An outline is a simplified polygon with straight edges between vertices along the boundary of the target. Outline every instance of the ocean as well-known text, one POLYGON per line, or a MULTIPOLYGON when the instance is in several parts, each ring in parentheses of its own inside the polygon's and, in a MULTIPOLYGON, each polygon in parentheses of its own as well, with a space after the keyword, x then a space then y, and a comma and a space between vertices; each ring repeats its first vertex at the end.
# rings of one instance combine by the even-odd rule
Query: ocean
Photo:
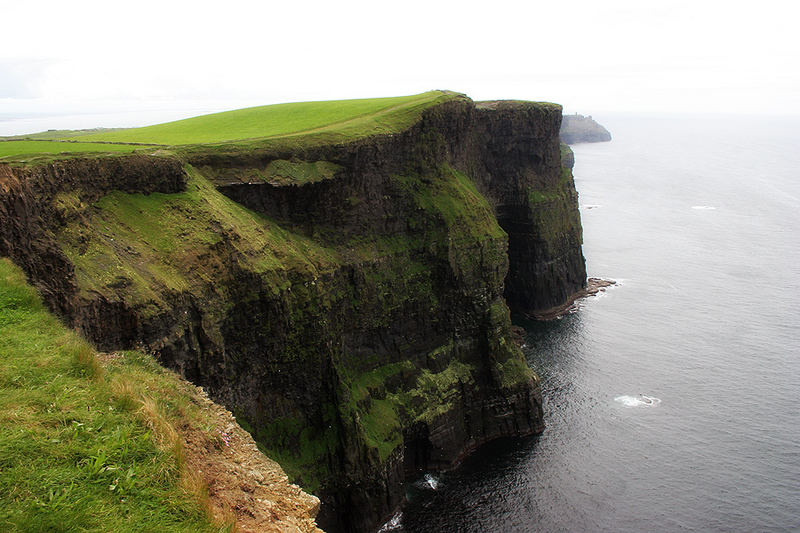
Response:
POLYGON ((542 378, 546 428, 541 436, 497 441, 481 449, 452 473, 431 473, 407 486, 408 505, 384 530, 411 532, 708 532, 800 531, 800 363, 798 301, 800 278, 800 119, 760 118, 612 116, 598 119, 613 133, 613 142, 574 145, 576 183, 580 197, 588 275, 616 280, 618 284, 601 295, 581 301, 579 311, 549 323, 514 319, 527 330, 525 357, 542 378))

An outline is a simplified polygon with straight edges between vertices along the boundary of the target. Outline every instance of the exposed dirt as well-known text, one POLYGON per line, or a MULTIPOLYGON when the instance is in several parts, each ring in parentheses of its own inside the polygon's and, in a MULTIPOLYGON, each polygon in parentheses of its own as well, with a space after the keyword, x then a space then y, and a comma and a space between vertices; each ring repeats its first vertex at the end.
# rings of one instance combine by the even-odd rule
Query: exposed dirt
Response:
POLYGON ((216 419, 216 427, 221 428, 211 440, 206 430, 190 427, 178 428, 184 439, 185 460, 188 470, 201 476, 208 487, 209 502, 214 515, 228 521, 235 518, 236 531, 240 533, 281 532, 323 533, 314 522, 320 506, 319 499, 302 491, 297 485, 291 484, 279 465, 261 453, 250 435, 237 424, 234 416, 223 407, 212 402, 201 388, 197 388, 196 401, 216 419))

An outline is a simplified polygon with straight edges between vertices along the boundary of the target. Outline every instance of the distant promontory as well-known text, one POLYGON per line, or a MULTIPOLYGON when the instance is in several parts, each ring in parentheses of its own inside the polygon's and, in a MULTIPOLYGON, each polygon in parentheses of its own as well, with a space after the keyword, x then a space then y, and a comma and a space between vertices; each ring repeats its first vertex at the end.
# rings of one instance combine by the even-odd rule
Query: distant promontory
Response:
POLYGON ((607 129, 598 123, 591 116, 575 115, 563 115, 560 133, 561 140, 565 143, 570 144, 592 142, 606 142, 611 141, 611 134, 607 129))

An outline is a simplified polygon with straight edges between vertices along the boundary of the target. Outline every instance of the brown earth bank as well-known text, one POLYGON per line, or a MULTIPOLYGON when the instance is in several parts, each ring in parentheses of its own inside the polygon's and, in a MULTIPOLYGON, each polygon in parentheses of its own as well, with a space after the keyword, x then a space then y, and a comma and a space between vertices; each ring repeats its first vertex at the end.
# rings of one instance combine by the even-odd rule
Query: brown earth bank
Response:
POLYGON ((216 419, 218 427, 223 428, 212 442, 201 428, 179 427, 178 432, 184 440, 185 461, 189 470, 199 476, 207 487, 212 514, 219 517, 221 522, 233 522, 237 533, 322 533, 314 521, 320 507, 319 499, 302 491, 297 485, 291 484, 279 464, 266 457, 258 448, 251 435, 242 429, 228 410, 210 400, 202 389, 196 388, 194 396, 196 402, 216 419))
MULTIPOLYGON (((580 219, 571 167, 562 163, 572 153, 559 144, 560 105, 523 102, 475 102, 460 98, 429 108, 409 131, 341 144, 268 142, 247 146, 194 147, 175 151, 177 155, 79 158, 25 166, 0 165, 0 252, 20 265, 54 311, 106 351, 137 347, 153 352, 165 366, 175 369, 232 412, 267 454, 280 462, 291 478, 323 500, 318 520, 326 531, 373 531, 403 500, 403 482, 429 470, 449 468, 472 449, 497 437, 535 433, 543 429, 539 383, 513 340, 509 309, 535 314, 563 305, 586 287, 580 219), (299 174, 322 168, 324 176, 306 180, 274 179, 276 166, 299 174)), ((211 490, 228 497, 253 517, 279 513, 276 507, 260 506, 258 476, 246 461, 229 481, 209 482, 211 490)))

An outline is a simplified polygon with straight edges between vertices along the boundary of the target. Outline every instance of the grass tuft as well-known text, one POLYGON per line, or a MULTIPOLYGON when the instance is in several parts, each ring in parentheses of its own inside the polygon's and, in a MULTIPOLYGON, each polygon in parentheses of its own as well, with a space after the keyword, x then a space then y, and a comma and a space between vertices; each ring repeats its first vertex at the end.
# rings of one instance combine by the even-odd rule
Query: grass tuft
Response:
POLYGON ((176 429, 165 416, 158 402, 153 397, 145 396, 140 399, 140 407, 137 413, 141 416, 145 423, 151 430, 154 441, 161 450, 171 452, 175 457, 179 466, 182 466, 185 460, 182 440, 176 429))
POLYGON ((105 376, 105 371, 94 350, 87 342, 70 334, 64 344, 64 349, 71 354, 74 366, 79 375, 85 376, 98 381, 102 381, 105 376))
POLYGON ((139 404, 137 400, 137 392, 131 380, 120 376, 115 376, 111 383, 110 387, 115 403, 115 407, 119 410, 131 412, 135 410, 139 404))

